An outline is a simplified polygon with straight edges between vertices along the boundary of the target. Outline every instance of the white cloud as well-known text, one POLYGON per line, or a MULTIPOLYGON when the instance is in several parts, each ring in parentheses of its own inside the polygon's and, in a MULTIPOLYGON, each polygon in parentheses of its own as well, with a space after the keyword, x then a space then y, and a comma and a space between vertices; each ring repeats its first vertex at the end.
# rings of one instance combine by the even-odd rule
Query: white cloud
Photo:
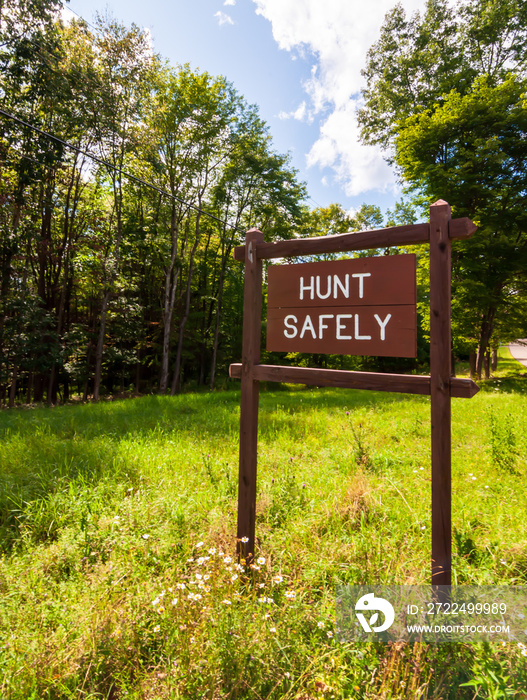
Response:
POLYGON ((228 15, 227 14, 220 11, 219 11, 215 13, 214 17, 218 18, 219 25, 222 26, 226 24, 229 25, 233 25, 234 23, 233 19, 228 15))
POLYGON ((281 111, 277 117, 282 120, 290 119, 294 119, 298 121, 304 121, 308 123, 312 123, 313 119, 313 114, 308 109, 306 101, 303 101, 298 107, 297 109, 291 112, 287 112, 281 111))
POLYGON ((225 0, 224 5, 225 6, 235 6, 236 4, 236 0, 225 0))
POLYGON ((364 146, 359 142, 359 128, 354 114, 358 103, 354 100, 350 100, 343 105, 335 108, 322 124, 320 128, 320 134, 307 155, 307 167, 315 166, 332 169, 336 180, 348 196, 355 196, 370 190, 384 191, 397 189, 392 170, 385 161, 380 150, 376 147, 364 146))
MULTIPOLYGON (((359 144, 356 109, 363 80, 361 74, 368 48, 377 40, 385 14, 396 4, 396 0, 323 0, 253 0, 257 7, 256 12, 271 22, 274 39, 280 48, 291 52, 295 51, 305 58, 311 57, 313 64, 310 78, 303 86, 310 104, 303 104, 294 112, 287 115, 282 113, 281 117, 305 118, 309 114, 318 113, 323 115, 319 136, 307 156, 308 165, 332 169, 347 195, 356 195, 371 189, 396 188, 394 175, 383 159, 379 149, 359 144)), ((408 14, 423 9, 426 0, 401 0, 408 14)))

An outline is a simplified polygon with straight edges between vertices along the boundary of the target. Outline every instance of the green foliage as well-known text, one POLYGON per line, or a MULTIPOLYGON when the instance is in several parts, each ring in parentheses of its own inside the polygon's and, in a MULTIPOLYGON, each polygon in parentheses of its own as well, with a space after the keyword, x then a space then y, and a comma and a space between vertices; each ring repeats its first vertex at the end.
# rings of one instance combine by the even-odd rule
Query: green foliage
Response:
POLYGON ((504 698, 517 697, 526 676, 526 668, 525 663, 517 663, 515 658, 508 655, 508 649, 497 654, 487 645, 483 645, 472 663, 471 672, 472 677, 470 681, 463 683, 461 687, 473 688, 476 693, 476 697, 484 697, 490 700, 498 700, 504 698))
POLYGON ((489 415, 490 441, 491 455, 494 463, 498 468, 513 473, 517 473, 516 466, 519 455, 519 449, 516 436, 515 419, 512 414, 498 415, 491 413, 489 415))
POLYGON ((293 236, 302 219, 305 190, 287 156, 274 151, 267 126, 227 80, 183 66, 167 66, 152 50, 146 33, 100 16, 93 30, 80 20, 63 25, 57 15, 55 2, 40 2, 2 3, 0 30, 0 105, 6 110, 95 156, 95 161, 4 117, 0 118, 0 403, 58 401, 76 393, 86 399, 120 391, 176 391, 189 382, 214 387, 218 371, 225 377, 229 362, 240 355, 243 267, 232 260, 232 248, 243 241, 241 232, 257 225, 269 239, 293 236), (31 322, 27 313, 17 314, 22 300, 30 299, 38 312, 31 322), (139 179, 151 184, 154 189, 141 185, 139 179))
POLYGON ((481 375, 484 354, 490 346, 525 334, 525 271, 527 267, 527 232, 525 179, 527 158, 525 134, 527 126, 526 115, 527 67, 524 48, 527 44, 527 16, 524 4, 515 0, 498 3, 493 0, 466 0, 453 7, 443 0, 430 0, 422 16, 417 13, 408 20, 400 5, 388 14, 379 41, 370 49, 366 70, 365 106, 359 114, 365 142, 383 144, 409 188, 423 205, 443 198, 451 204, 454 217, 469 216, 480 228, 471 240, 457 243, 453 250, 453 317, 457 347, 465 353, 478 348, 477 375, 481 375))

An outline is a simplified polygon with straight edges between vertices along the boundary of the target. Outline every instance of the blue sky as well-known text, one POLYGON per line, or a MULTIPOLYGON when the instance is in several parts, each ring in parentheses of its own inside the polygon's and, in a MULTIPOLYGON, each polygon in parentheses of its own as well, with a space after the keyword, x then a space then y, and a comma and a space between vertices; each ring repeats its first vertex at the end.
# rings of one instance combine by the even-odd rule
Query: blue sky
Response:
MULTIPOLYGON (((368 48, 377 38, 385 14, 397 0, 263 0, 195 0, 191 2, 179 0, 70 0, 68 7, 91 23, 96 12, 107 13, 128 25, 134 23, 150 31, 155 51, 175 65, 185 63, 215 75, 225 75, 247 101, 258 105, 261 116, 269 125, 275 149, 281 153, 290 152, 300 178, 307 183, 311 206, 325 206, 337 201, 347 209, 358 209, 362 203, 378 204, 385 212, 400 196, 393 173, 376 148, 359 144, 355 115, 362 79, 360 75, 368 48)), ((402 0, 408 13, 424 8, 424 0, 402 0)))

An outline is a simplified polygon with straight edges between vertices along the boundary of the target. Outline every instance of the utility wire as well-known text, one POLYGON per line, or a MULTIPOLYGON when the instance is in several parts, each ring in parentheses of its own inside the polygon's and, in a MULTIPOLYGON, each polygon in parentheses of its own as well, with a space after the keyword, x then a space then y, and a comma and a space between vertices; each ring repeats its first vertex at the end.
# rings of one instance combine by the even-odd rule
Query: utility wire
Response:
POLYGON ((84 17, 74 10, 69 6, 64 6, 64 9, 74 14, 80 19, 84 22, 95 31, 98 33, 99 29, 85 19, 84 17))
POLYGON ((191 203, 187 202, 183 199, 164 190, 102 159, 86 150, 74 145, 59 138, 7 112, 0 108, 0 114, 5 117, 12 120, 21 125, 32 130, 37 133, 87 157, 101 165, 113 170, 126 178, 151 189, 162 195, 170 198, 198 213, 202 214, 231 229, 239 231, 237 227, 202 209, 191 203))

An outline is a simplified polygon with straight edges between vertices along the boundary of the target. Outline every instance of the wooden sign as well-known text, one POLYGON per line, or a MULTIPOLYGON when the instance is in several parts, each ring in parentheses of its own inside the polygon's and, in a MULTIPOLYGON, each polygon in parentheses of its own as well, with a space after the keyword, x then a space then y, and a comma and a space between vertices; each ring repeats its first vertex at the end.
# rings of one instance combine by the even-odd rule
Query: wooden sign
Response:
MULTIPOLYGON (((239 557, 251 562, 255 552, 255 533, 259 387, 261 381, 294 382, 319 386, 330 386, 431 395, 431 516, 432 524, 431 579, 433 585, 451 585, 451 397, 472 398, 479 389, 471 379, 451 378, 450 284, 451 240, 470 238, 477 228, 468 218, 452 219, 449 204, 440 200, 430 206, 430 222, 371 231, 266 243, 261 232, 255 229, 247 232, 245 245, 233 249, 234 258, 245 263, 243 339, 242 362, 230 365, 229 376, 241 379, 237 549, 239 557), (357 250, 367 250, 428 242, 430 250, 430 376, 347 371, 260 364, 263 260, 357 250)), ((396 321, 399 308, 415 308, 415 261, 414 256, 389 256, 382 258, 364 258, 326 263, 312 263, 271 267, 269 273, 269 323, 272 349, 288 349, 282 344, 290 341, 307 352, 328 352, 329 343, 357 354, 382 354, 382 347, 393 347, 393 354, 404 356, 396 336, 405 334, 406 321, 396 321), (362 343, 369 348, 365 353, 356 352, 362 343), (320 343, 325 350, 309 350, 320 343)))
POLYGON ((415 357, 417 337, 416 302, 416 255, 395 255, 380 257, 371 257, 325 262, 270 266, 268 270, 267 350, 273 351, 380 356, 415 357))

